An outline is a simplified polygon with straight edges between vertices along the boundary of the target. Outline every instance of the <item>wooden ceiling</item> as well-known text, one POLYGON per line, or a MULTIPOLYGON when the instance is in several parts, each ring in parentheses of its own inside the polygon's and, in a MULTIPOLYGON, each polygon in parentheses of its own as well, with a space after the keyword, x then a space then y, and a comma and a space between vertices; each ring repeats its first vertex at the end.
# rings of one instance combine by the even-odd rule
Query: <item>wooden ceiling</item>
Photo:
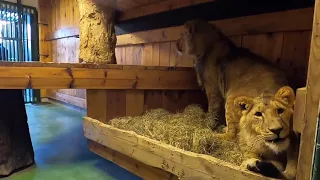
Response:
POLYGON ((122 11, 123 11, 135 8, 142 6, 148 5, 163 1, 164 0, 117 0, 117 10, 122 11))
POLYGON ((139 17, 158 13, 168 11, 175 9, 186 7, 203 3, 215 1, 213 0, 117 0, 117 5, 116 9, 121 12, 118 20, 122 21, 139 17))

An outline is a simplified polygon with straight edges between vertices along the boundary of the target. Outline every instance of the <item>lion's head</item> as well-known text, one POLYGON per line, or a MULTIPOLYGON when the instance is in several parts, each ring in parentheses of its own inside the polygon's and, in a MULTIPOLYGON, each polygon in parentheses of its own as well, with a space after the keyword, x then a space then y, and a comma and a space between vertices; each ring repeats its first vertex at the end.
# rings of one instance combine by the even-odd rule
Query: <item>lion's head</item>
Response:
POLYGON ((183 26, 183 31, 182 29, 181 35, 177 43, 176 44, 176 48, 180 55, 187 55, 195 57, 199 57, 203 56, 217 39, 224 37, 224 36, 220 31, 220 30, 213 25, 205 21, 199 20, 190 20, 192 21, 187 21, 183 26))
POLYGON ((286 150, 289 146, 290 142, 290 134, 292 131, 292 123, 293 109, 295 98, 293 89, 287 86, 283 86, 285 87, 280 88, 275 95, 263 95, 259 97, 254 97, 254 98, 242 96, 235 99, 235 105, 240 108, 241 115, 240 124, 240 131, 244 131, 239 136, 248 136, 244 138, 248 141, 252 141, 255 144, 265 145, 266 146, 276 153, 282 152, 286 150))

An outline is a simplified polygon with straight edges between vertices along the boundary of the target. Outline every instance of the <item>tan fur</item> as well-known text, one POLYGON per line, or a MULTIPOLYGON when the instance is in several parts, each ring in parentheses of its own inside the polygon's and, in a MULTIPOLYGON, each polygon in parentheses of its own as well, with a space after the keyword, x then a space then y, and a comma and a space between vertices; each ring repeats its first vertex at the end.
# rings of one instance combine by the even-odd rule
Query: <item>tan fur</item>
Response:
POLYGON ((289 121, 292 114, 292 106, 294 102, 294 91, 289 87, 287 87, 287 79, 283 72, 263 58, 241 48, 237 48, 218 28, 206 22, 194 20, 184 23, 184 29, 177 43, 177 50, 182 54, 193 57, 199 85, 205 89, 208 98, 209 110, 213 115, 221 123, 224 118, 220 115, 224 105, 225 109, 225 119, 227 126, 224 133, 217 136, 226 140, 236 140, 238 133, 240 138, 242 147, 247 159, 243 162, 243 166, 254 166, 256 162, 266 159, 274 164, 279 170, 283 171, 283 176, 288 179, 292 179, 295 175, 296 167, 296 161, 298 150, 296 141, 291 129, 291 125, 289 121), (276 129, 280 127, 284 127, 279 136, 287 139, 277 143, 269 143, 265 140, 271 140, 277 137, 267 128, 276 129), (262 116, 266 122, 253 116, 253 112, 258 110, 263 112, 262 116), (283 115, 278 115, 275 109, 279 107, 283 107, 284 111, 283 115), (239 113, 239 105, 235 106, 235 102, 241 102, 242 107, 249 110, 244 110, 239 113), (282 159, 287 159, 287 166, 284 165, 286 161, 282 159), (263 158, 259 155, 263 154, 263 158))
POLYGON ((230 140, 234 139, 237 134, 240 118, 233 109, 235 97, 244 96, 256 97, 264 93, 268 93, 275 94, 280 87, 287 85, 287 80, 284 74, 274 66, 261 57, 254 54, 244 49, 237 48, 217 27, 204 21, 193 20, 185 23, 183 31, 180 38, 177 43, 177 48, 180 53, 186 55, 193 57, 194 61, 194 66, 197 74, 199 85, 205 89, 208 98, 209 110, 222 124, 225 120, 227 126, 224 134, 218 135, 222 138, 230 140), (225 106, 225 119, 221 115, 225 106))
POLYGON ((235 99, 235 110, 238 109, 238 113, 241 117, 240 122, 240 129, 239 136, 240 146, 245 155, 245 159, 241 166, 245 169, 251 169, 256 166, 256 163, 260 161, 267 161, 273 164, 283 173, 281 178, 290 179, 294 179, 296 175, 296 171, 298 151, 298 143, 292 128, 292 121, 294 101, 294 91, 290 87, 287 86, 280 88, 276 94, 264 94, 259 97, 240 96, 235 99), (282 141, 273 141, 280 137, 282 141))
POLYGON ((204 23, 200 21, 190 21, 185 23, 181 36, 177 43, 177 49, 179 54, 189 56, 194 60, 194 66, 196 70, 197 75, 198 83, 206 92, 207 97, 209 106, 208 111, 212 113, 214 118, 218 120, 221 124, 225 123, 224 116, 224 101, 220 87, 220 81, 218 77, 218 67, 216 64, 216 59, 223 56, 227 54, 229 50, 225 43, 229 43, 228 38, 221 35, 218 29, 208 23, 204 23))

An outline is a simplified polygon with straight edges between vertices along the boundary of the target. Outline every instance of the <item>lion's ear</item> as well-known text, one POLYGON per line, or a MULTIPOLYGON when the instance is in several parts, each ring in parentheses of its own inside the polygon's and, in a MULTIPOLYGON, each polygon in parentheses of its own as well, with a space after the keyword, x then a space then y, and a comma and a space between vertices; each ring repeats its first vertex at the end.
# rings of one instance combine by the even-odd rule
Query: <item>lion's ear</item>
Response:
POLYGON ((237 97, 234 101, 235 106, 239 107, 242 110, 240 111, 250 110, 252 108, 253 104, 253 99, 249 97, 243 96, 239 96, 241 97, 237 97))
POLYGON ((275 97, 284 101, 288 103, 289 105, 294 106, 295 100, 295 95, 294 91, 291 87, 287 86, 284 86, 280 88, 275 95, 275 97))
POLYGON ((184 28, 186 29, 188 33, 192 35, 195 31, 196 29, 196 22, 194 21, 190 21, 184 24, 184 28))

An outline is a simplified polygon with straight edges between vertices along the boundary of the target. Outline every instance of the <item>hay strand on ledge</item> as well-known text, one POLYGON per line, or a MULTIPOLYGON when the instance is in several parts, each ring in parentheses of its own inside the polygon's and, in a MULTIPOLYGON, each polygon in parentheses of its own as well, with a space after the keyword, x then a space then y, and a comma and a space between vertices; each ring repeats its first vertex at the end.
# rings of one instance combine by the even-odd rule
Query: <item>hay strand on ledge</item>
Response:
MULTIPOLYGON (((125 130, 133 131, 140 135, 174 146, 181 149, 201 154, 206 154, 237 165, 240 165, 242 160, 242 155, 237 143, 224 141, 213 138, 212 135, 218 132, 214 132, 210 129, 217 126, 216 122, 212 121, 212 118, 197 105, 188 105, 183 112, 177 113, 171 113, 163 109, 154 109, 146 112, 144 115, 135 117, 127 117, 117 118, 110 121, 111 125, 117 128, 125 130)), ((219 126, 215 129, 221 129, 219 126)))

